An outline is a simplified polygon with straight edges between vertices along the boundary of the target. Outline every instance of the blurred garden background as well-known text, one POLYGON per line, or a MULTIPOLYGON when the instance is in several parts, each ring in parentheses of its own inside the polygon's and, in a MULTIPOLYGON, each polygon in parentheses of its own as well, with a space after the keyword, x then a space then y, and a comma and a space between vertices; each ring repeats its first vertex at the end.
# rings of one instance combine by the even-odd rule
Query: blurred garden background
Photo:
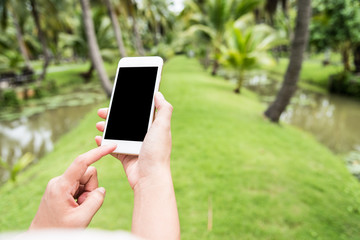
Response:
MULTIPOLYGON (((98 108, 108 106, 118 61, 121 57, 155 55, 161 56, 165 61, 160 90, 174 107, 172 123, 173 148, 172 157, 172 170, 179 211, 182 239, 360 239, 360 2, 352 0, 106 0, 0 0, 0 232, 27 229, 36 211, 47 183, 50 179, 63 173, 76 156, 95 147, 96 123, 101 120, 96 114, 98 108)), ((100 184, 108 190, 104 204, 89 227, 112 230, 130 230, 133 196, 120 163, 110 156, 96 163, 100 184)))

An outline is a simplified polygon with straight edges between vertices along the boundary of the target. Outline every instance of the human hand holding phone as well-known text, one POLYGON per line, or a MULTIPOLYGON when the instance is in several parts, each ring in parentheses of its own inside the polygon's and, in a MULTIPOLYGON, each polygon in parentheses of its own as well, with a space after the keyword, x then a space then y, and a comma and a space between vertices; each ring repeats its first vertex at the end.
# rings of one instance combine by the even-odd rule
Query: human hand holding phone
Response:
MULTIPOLYGON (((180 228, 174 190, 171 177, 170 167, 171 137, 170 124, 172 112, 172 106, 166 101, 161 93, 156 93, 155 98, 155 104, 157 111, 155 120, 145 138, 139 156, 116 154, 112 154, 122 162, 130 184, 134 191, 134 206, 132 226, 132 232, 145 239, 159 239, 176 240, 180 239, 180 228)), ((104 156, 113 152, 118 147, 114 144, 101 146, 77 157, 64 174, 49 181, 38 210, 29 229, 58 228, 86 228, 102 204, 105 196, 105 188, 98 188, 97 170, 90 165, 104 156)), ((107 109, 100 109, 99 114, 102 118, 106 118, 107 109)), ((97 128, 102 131, 104 123, 97 123, 97 128)), ((100 145, 102 137, 96 137, 96 142, 100 145)))
MULTIPOLYGON (((112 155, 121 161, 128 179, 129 184, 134 191, 134 206, 132 226, 132 232, 137 235, 145 239, 164 239, 171 240, 180 239, 180 228, 176 202, 170 168, 171 140, 171 117, 173 108, 165 99, 161 93, 155 93, 155 106, 157 110, 154 121, 146 135, 138 156, 113 153, 112 155)), ((98 114, 101 118, 106 119, 108 112, 108 108, 98 110, 98 114)), ((100 122, 96 124, 97 129, 102 132, 104 130, 105 122, 100 122)), ((98 136, 95 139, 98 145, 101 145, 102 137, 98 136)))
MULTIPOLYGON (((112 153, 113 156, 120 160, 123 165, 126 174, 131 188, 134 189, 139 182, 144 181, 148 178, 156 177, 160 175, 166 175, 170 174, 170 162, 171 146, 172 142, 171 137, 171 130, 170 126, 172 111, 173 109, 170 103, 167 102, 162 94, 159 92, 155 94, 155 106, 157 110, 154 121, 146 135, 139 156, 131 155, 112 153)), ((101 118, 106 119, 108 112, 108 108, 98 109, 98 114, 101 118)), ((102 132, 104 131, 105 122, 101 121, 96 124, 97 129, 102 132)), ((99 147, 102 140, 102 136, 96 136, 95 139, 99 147)))
POLYGON ((153 121, 154 115, 154 94, 158 91, 160 83, 163 64, 163 58, 156 56, 148 56, 144 57, 127 57, 120 59, 118 65, 106 120, 103 132, 103 137, 101 141, 101 145, 116 143, 117 147, 114 153, 118 153, 132 155, 139 155, 145 136, 153 121))

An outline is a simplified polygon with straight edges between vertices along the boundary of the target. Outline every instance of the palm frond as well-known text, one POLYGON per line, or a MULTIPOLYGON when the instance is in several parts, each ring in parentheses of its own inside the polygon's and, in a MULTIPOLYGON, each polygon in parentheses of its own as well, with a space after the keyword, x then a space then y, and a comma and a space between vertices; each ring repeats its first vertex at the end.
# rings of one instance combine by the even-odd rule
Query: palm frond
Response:
POLYGON ((234 14, 236 19, 252 11, 261 4, 264 0, 243 0, 238 3, 234 14))
POLYGON ((197 32, 202 32, 209 36, 212 39, 216 37, 216 32, 211 28, 207 26, 199 24, 195 24, 197 25, 193 25, 185 31, 185 36, 193 35, 197 32))

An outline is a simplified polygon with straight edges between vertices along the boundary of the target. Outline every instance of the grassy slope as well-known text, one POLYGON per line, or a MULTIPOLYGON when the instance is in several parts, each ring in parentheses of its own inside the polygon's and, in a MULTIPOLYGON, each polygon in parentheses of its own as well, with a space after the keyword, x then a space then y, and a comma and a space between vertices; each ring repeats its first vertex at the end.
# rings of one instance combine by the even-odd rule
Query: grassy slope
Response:
MULTIPOLYGON (((46 76, 46 80, 55 79, 60 90, 65 87, 77 85, 82 84, 84 81, 80 74, 88 71, 89 67, 89 63, 88 62, 84 63, 68 63, 60 65, 53 65, 49 67, 49 70, 46 76)), ((116 70, 117 62, 111 63, 105 63, 105 68, 111 81, 113 81, 114 76, 116 73, 114 69, 116 70)), ((96 71, 94 69, 92 81, 96 78, 96 83, 98 83, 96 71)))
MULTIPOLYGON (((303 63, 300 79, 299 86, 308 89, 312 91, 316 91, 325 92, 321 89, 327 89, 328 83, 328 79, 330 75, 336 74, 342 71, 342 65, 336 64, 325 66, 322 65, 322 60, 317 56, 315 56, 310 59, 305 60, 303 63)), ((282 81, 287 68, 289 59, 287 58, 280 58, 278 63, 274 66, 264 68, 269 71, 272 77, 276 80, 282 81)))
MULTIPOLYGON (((359 185, 347 171, 342 162, 323 146, 318 143, 309 135, 289 126, 277 126, 266 121, 260 116, 265 107, 258 102, 255 95, 245 89, 240 97, 232 93, 232 85, 218 78, 213 78, 201 70, 196 60, 190 60, 178 56, 165 65, 161 90, 174 106, 172 167, 181 223, 183 239, 352 239, 359 238, 360 221, 359 208, 360 190, 359 185), (211 204, 213 213, 213 231, 207 231, 208 209, 211 204)), ((46 156, 20 176, 17 185, 7 184, 0 189, 0 230, 23 229, 27 227, 35 213, 46 184, 49 179, 62 173, 77 155, 95 146, 93 139, 96 133, 95 124, 99 119, 93 110, 81 124, 57 143, 54 151, 46 156)), ((91 227, 107 229, 130 229, 132 206, 132 193, 127 183, 119 162, 109 156, 96 164, 99 173, 100 185, 108 189, 104 205, 92 222, 91 227)))

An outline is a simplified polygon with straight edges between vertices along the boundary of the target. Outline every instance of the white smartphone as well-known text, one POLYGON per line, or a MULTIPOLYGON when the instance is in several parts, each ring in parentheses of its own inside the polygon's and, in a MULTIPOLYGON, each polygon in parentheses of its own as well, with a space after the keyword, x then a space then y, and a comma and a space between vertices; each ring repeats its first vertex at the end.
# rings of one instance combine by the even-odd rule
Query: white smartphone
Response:
POLYGON ((103 139, 101 145, 105 145, 111 143, 117 144, 117 148, 114 152, 123 154, 138 155, 140 151, 145 136, 152 123, 154 116, 154 94, 158 91, 160 82, 163 64, 162 58, 157 56, 151 57, 129 57, 123 58, 119 61, 110 103, 109 110, 103 135, 103 139))

